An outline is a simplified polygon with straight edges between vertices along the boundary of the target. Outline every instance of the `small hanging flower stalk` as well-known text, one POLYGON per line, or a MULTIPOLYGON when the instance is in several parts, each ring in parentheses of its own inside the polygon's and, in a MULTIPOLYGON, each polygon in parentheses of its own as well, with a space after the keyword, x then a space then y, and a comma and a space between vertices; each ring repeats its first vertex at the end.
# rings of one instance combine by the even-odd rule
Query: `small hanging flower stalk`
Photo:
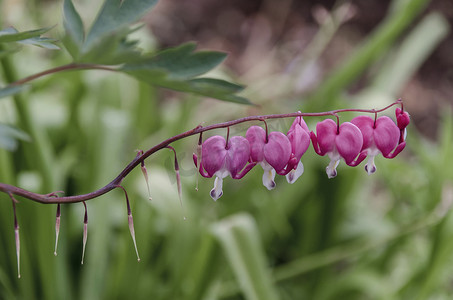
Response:
MULTIPOLYGON (((150 190, 149 179, 148 173, 145 165, 144 160, 142 160, 140 165, 143 176, 144 176, 147 187, 148 193, 148 199, 151 200, 152 200, 151 194, 150 190)), ((143 150, 137 150, 137 157, 138 157, 144 154, 143 150)))
POLYGON ((17 266, 17 270, 18 278, 21 278, 20 265, 20 242, 19 229, 16 211, 16 203, 18 203, 18 202, 14 197, 12 193, 9 193, 10 198, 12 202, 14 219, 14 224, 15 242, 16 250, 17 266))
MULTIPOLYGON (((202 144, 203 142, 202 137, 202 133, 200 133, 198 142, 197 146, 196 155, 198 157, 196 165, 197 170, 201 169, 200 168, 200 164, 202 160, 202 144)), ((198 191, 198 188, 199 174, 200 173, 196 172, 196 185, 195 190, 198 191)))
MULTIPOLYGON (((174 152, 174 165, 176 178, 178 195, 181 208, 184 212, 184 210, 182 202, 182 192, 181 179, 180 175, 179 166, 177 158, 176 151, 173 147, 169 146, 166 147, 168 148, 174 152)), ((187 219, 183 211, 183 219, 185 220, 187 219)))
POLYGON ((84 257, 85 253, 87 238, 87 227, 88 221, 87 206, 85 201, 83 201, 83 203, 85 210, 84 217, 83 234, 83 245, 82 254, 81 263, 83 266, 84 261, 84 257))
POLYGON ((123 186, 119 185, 116 187, 122 189, 125 195, 126 201, 127 210, 128 220, 128 225, 131 236, 134 246, 137 258, 137 261, 140 262, 140 259, 136 242, 135 232, 134 227, 133 218, 130 206, 130 204, 127 192, 123 186))
POLYGON ((60 227, 60 218, 61 216, 60 205, 58 202, 57 206, 56 215, 55 232, 56 235, 55 240, 55 246, 54 255, 57 256, 57 250, 59 237, 60 227))

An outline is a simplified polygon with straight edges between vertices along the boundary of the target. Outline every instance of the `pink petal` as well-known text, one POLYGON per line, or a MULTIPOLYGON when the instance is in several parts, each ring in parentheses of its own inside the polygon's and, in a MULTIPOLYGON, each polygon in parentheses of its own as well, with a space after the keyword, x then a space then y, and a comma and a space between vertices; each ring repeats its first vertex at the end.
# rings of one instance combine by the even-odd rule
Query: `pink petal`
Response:
MULTIPOLYGON (((299 117, 296 117, 291 126, 288 132, 288 133, 293 130, 296 126, 297 125, 301 126, 303 130, 305 130, 308 134, 310 130, 309 131, 308 127, 305 122, 302 116, 297 116, 299 117)), ((298 111, 299 113, 301 112, 299 111, 298 111)))
POLYGON ((375 143, 377 147, 381 152, 383 156, 387 156, 397 145, 399 140, 400 135, 400 131, 396 124, 393 121, 393 120, 386 116, 382 116, 377 119, 376 123, 376 127, 374 131, 374 137, 375 143))
POLYGON ((350 164, 357 156, 360 152, 362 148, 363 140, 362 134, 359 128, 355 125, 349 122, 346 122, 340 125, 339 133, 337 136, 335 141, 338 152, 344 159, 347 164, 350 164))
POLYGON ((247 139, 241 136, 234 136, 229 139, 226 160, 226 168, 230 173, 233 178, 243 169, 247 162, 250 156, 250 148, 249 143, 247 139))
POLYGON ((363 137, 363 141, 362 150, 374 147, 374 138, 373 134, 374 128, 374 119, 368 116, 359 116, 352 119, 351 123, 355 125, 359 128, 361 132, 363 137))
POLYGON ((246 138, 248 141, 250 145, 250 157, 252 162, 258 162, 263 161, 264 157, 263 149, 266 141, 266 133, 264 129, 258 126, 252 126, 247 130, 246 134, 246 138))
POLYGON ((402 130, 406 128, 409 124, 410 122, 410 118, 408 113, 399 108, 396 108, 395 112, 397 120, 397 125, 400 130, 402 130))
POLYGON ((310 137, 308 132, 304 130, 301 126, 298 125, 294 127, 294 129, 289 131, 288 134, 288 138, 291 144, 291 149, 295 156, 298 162, 300 160, 302 156, 307 150, 309 146, 310 142, 310 137))
POLYGON ((332 119, 327 119, 318 123, 316 126, 317 140, 319 147, 320 155, 324 155, 328 152, 332 152, 335 147, 335 140, 337 133, 337 125, 332 119))
POLYGON ((211 178, 216 172, 222 168, 225 162, 225 158, 227 153, 226 147, 226 143, 225 139, 221 136, 216 135, 209 138, 203 143, 202 148, 202 165, 207 172, 211 178))
POLYGON ((290 158, 291 154, 291 144, 288 138, 283 133, 279 132, 271 132, 268 137, 268 143, 264 147, 264 157, 267 162, 278 172, 282 170, 287 164, 290 158))

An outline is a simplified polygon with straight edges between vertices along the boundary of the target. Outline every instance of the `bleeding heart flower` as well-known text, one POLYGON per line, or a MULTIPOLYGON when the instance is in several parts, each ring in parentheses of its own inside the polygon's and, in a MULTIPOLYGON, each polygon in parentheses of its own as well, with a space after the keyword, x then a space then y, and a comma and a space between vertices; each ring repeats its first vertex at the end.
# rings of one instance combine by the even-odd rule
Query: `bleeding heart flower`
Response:
MULTIPOLYGON (((369 159, 365 167, 365 169, 369 175, 377 171, 374 162, 374 157, 380 153, 387 158, 393 158, 397 155, 405 148, 405 141, 400 141, 401 131, 395 123, 389 117, 385 116, 380 117, 375 120, 368 116, 359 116, 352 119, 351 123, 355 124, 360 130, 363 136, 363 142, 362 151, 366 151, 369 159)), ((407 126, 407 122, 405 126, 407 126)))
MULTIPOLYGON (((208 138, 202 145, 202 159, 199 170, 201 175, 209 178, 215 175, 216 177, 214 187, 210 193, 211 196, 215 201, 223 195, 222 187, 223 185, 223 178, 230 176, 234 179, 239 179, 246 175, 251 170, 255 164, 249 164, 246 166, 248 160, 250 156, 250 148, 249 143, 246 138, 239 136, 234 136, 230 138, 227 144, 223 137, 218 135, 208 138)), ((196 166, 197 164, 197 157, 194 153, 194 160, 196 166)))
POLYGON ((259 163, 262 167, 264 171, 263 178, 263 184, 268 190, 272 190, 276 185, 274 179, 276 174, 285 175, 290 171, 284 168, 287 166, 291 156, 291 143, 287 136, 280 132, 271 132, 266 138, 266 133, 264 129, 258 126, 251 126, 246 133, 246 137, 250 144, 251 151, 250 154, 250 161, 253 163, 259 163))
POLYGON ((345 122, 338 126, 332 119, 327 119, 318 123, 316 127, 316 131, 317 135, 313 132, 310 133, 311 138, 315 152, 323 157, 326 153, 331 160, 329 164, 326 168, 326 172, 329 178, 334 178, 337 174, 336 167, 337 167, 341 158, 345 160, 346 164, 350 166, 356 166, 366 157, 366 153, 360 153, 362 148, 363 138, 360 129, 355 125, 349 122, 345 122), (360 155, 354 162, 354 159, 360 154, 360 155))
POLYGON ((288 132, 287 136, 291 144, 291 157, 287 167, 291 167, 289 163, 295 161, 297 165, 294 165, 286 176, 288 183, 293 183, 302 175, 304 171, 304 167, 301 161, 300 161, 302 156, 307 150, 309 146, 310 142, 310 132, 305 122, 301 116, 300 116, 295 119, 288 132))

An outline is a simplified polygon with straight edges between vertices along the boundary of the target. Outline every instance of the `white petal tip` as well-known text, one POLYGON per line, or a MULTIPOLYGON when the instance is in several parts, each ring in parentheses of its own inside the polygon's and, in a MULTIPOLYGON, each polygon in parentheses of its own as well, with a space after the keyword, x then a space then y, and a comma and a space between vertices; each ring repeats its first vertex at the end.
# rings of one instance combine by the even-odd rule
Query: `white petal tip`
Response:
POLYGON ((210 195, 213 200, 215 201, 220 198, 223 194, 222 185, 223 187, 223 179, 219 177, 216 177, 214 184, 214 188, 210 191, 210 195))
POLYGON ((375 165, 371 165, 371 167, 367 165, 365 165, 365 171, 366 171, 368 175, 374 174, 375 173, 377 168, 376 167, 375 165))
POLYGON ((211 198, 215 201, 217 201, 223 194, 222 190, 220 193, 216 193, 218 192, 214 189, 212 189, 210 193, 211 198))
POLYGON ((272 190, 276 187, 276 183, 273 181, 270 182, 265 185, 265 186, 268 190, 272 190))
POLYGON ((335 170, 326 170, 326 172, 328 176, 329 179, 335 178, 337 175, 337 171, 335 170))
POLYGON ((291 170, 286 176, 287 182, 291 184, 292 184, 302 175, 304 171, 304 167, 302 163, 299 161, 297 168, 295 170, 291 170))
POLYGON ((273 190, 276 186, 276 184, 274 180, 275 176, 276 173, 274 169, 269 169, 271 170, 264 170, 263 176, 262 179, 263 185, 269 190, 273 190))
POLYGON ((57 256, 57 252, 55 250, 54 255, 55 256, 57 256))

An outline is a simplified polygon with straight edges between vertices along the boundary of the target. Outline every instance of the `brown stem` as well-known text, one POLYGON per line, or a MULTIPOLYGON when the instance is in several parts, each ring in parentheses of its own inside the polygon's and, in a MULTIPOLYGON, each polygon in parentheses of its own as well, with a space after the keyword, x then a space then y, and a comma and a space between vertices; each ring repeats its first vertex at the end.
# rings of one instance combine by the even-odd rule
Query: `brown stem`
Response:
POLYGON ((3 183, 0 183, 0 191, 11 195, 12 194, 26 198, 33 201, 45 204, 60 203, 71 203, 82 202, 96 198, 111 191, 119 186, 124 178, 136 167, 142 163, 147 158, 156 152, 166 147, 175 141, 179 140, 208 131, 221 128, 227 128, 242 123, 253 121, 262 121, 268 119, 275 119, 296 117, 300 116, 305 117, 316 117, 334 115, 343 112, 358 112, 375 114, 386 110, 395 105, 399 105, 403 102, 399 98, 397 101, 379 110, 371 109, 339 109, 326 112, 310 113, 303 113, 299 112, 293 113, 256 116, 251 116, 225 122, 210 125, 204 127, 198 126, 191 130, 179 134, 165 140, 151 148, 142 154, 137 156, 120 172, 118 176, 105 186, 97 190, 90 193, 80 195, 57 197, 53 194, 39 194, 14 186, 3 183))
POLYGON ((16 86, 21 85, 39 78, 48 75, 59 72, 66 71, 76 70, 91 69, 95 69, 111 71, 117 71, 116 69, 109 67, 101 65, 93 64, 84 64, 73 63, 65 65, 46 70, 29 76, 16 81, 10 84, 9 86, 16 86))

